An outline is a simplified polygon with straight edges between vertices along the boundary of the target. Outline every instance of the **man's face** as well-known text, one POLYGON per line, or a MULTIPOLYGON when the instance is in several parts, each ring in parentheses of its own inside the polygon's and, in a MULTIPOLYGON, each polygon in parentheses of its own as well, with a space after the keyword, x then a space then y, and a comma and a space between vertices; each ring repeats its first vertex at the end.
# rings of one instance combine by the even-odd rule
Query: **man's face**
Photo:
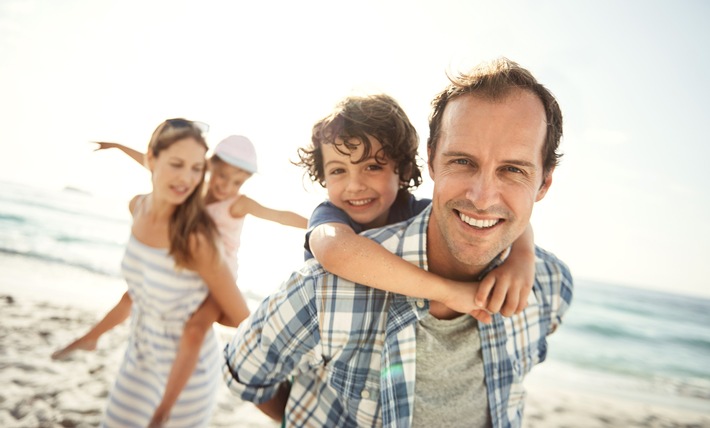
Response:
POLYGON ((531 92, 518 90, 512 92, 500 100, 493 101, 473 95, 462 95, 449 102, 444 112, 440 137, 435 153, 429 153, 430 162, 429 171, 434 183, 432 216, 428 229, 428 254, 430 266, 437 270, 444 269, 456 277, 467 278, 480 272, 492 259, 516 240, 528 225, 534 203, 543 198, 551 182, 551 172, 543 181, 542 149, 546 133, 546 118, 541 101, 531 92))

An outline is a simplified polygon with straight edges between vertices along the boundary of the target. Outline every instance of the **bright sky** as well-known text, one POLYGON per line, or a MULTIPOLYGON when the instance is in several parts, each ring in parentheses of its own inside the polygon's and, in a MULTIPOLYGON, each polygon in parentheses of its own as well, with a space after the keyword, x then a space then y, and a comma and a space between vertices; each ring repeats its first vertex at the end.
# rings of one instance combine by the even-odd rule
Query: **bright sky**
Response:
MULTIPOLYGON (((503 2, 463 0, 417 1, 160 1, 0 0, 0 179, 60 188, 69 184, 101 195, 124 199, 149 188, 148 174, 117 153, 93 153, 89 140, 113 140, 143 150, 153 129, 165 118, 184 117, 210 123, 210 145, 231 134, 246 134, 257 146, 261 171, 244 190, 262 204, 308 214, 325 193, 302 183, 300 170, 289 163, 299 146, 309 143, 311 124, 328 113, 339 99, 351 93, 386 92, 401 102, 425 142, 430 99, 446 84, 446 70, 460 71, 484 59, 505 55, 531 70, 558 98, 565 116, 564 156, 547 197, 537 205, 532 219, 537 243, 564 259, 578 278, 710 296, 710 176, 705 172, 710 153, 707 126, 710 74, 710 3, 702 1, 525 1, 503 2)), ((300 261, 301 233, 255 222, 252 230, 245 230, 240 256, 250 281, 279 262, 284 253, 300 261), (263 235, 288 237, 277 241, 263 235)), ((416 194, 431 196, 430 180, 416 194)))

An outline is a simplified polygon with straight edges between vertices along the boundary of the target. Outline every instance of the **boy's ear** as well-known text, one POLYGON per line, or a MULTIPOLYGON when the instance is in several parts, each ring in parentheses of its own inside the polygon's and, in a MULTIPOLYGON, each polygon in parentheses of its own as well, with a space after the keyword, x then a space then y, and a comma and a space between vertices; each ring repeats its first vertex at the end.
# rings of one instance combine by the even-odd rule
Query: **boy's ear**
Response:
POLYGON ((407 182, 408 184, 411 179, 412 175, 412 164, 408 164, 399 175, 400 177, 400 184, 406 186, 407 182))

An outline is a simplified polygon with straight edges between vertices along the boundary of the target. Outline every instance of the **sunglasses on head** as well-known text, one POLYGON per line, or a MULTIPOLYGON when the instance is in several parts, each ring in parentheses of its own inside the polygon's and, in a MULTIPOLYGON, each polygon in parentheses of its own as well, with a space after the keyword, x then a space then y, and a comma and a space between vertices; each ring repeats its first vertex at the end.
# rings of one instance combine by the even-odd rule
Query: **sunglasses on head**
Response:
POLYGON ((209 132, 209 125, 203 122, 197 121, 192 121, 180 118, 176 118, 174 119, 169 119, 165 121, 167 125, 173 128, 182 128, 195 127, 199 129, 203 133, 209 132))

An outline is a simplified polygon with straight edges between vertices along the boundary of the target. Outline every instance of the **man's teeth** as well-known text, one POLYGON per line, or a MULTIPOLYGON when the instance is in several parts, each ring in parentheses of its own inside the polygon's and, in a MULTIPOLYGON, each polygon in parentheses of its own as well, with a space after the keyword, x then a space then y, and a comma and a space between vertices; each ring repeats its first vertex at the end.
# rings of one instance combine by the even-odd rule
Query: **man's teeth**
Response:
POLYGON ((461 213, 459 213, 461 220, 470 225, 479 228, 488 228, 493 226, 498 223, 499 220, 487 219, 489 220, 480 220, 474 219, 461 213))
POLYGON ((352 205, 359 206, 365 205, 371 202, 373 200, 371 199, 364 199, 362 200, 351 200, 348 202, 352 205))

